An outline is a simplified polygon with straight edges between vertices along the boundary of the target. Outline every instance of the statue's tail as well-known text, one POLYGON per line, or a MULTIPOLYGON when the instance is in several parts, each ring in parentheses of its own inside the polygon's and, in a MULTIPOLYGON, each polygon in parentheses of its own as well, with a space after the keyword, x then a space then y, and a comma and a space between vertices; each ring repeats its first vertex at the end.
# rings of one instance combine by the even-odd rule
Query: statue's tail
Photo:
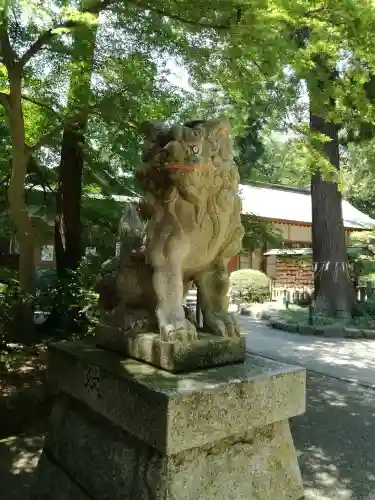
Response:
POLYGON ((144 224, 138 214, 137 208, 134 204, 127 202, 124 207, 123 213, 119 224, 118 235, 118 240, 120 243, 120 255, 131 254, 136 254, 140 251, 143 242, 144 224))
POLYGON ((144 227, 144 224, 141 220, 139 216, 136 208, 133 203, 126 202, 124 206, 122 217, 121 217, 118 230, 118 237, 120 241, 129 238, 137 238, 137 237, 141 239, 144 227))

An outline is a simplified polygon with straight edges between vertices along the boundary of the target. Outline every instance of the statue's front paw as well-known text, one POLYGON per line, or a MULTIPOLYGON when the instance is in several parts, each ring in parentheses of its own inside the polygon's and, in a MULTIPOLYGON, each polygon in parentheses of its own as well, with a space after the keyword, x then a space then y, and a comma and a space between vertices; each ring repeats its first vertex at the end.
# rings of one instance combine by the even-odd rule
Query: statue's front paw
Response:
POLYGON ((230 313, 210 313, 205 316, 204 323, 206 328, 213 334, 225 337, 238 337, 240 334, 240 330, 236 320, 234 316, 230 313))
POLYGON ((175 324, 170 323, 162 324, 160 326, 160 337, 162 341, 168 342, 175 341, 179 341, 183 343, 188 343, 196 339, 196 329, 192 323, 187 319, 185 319, 175 324))

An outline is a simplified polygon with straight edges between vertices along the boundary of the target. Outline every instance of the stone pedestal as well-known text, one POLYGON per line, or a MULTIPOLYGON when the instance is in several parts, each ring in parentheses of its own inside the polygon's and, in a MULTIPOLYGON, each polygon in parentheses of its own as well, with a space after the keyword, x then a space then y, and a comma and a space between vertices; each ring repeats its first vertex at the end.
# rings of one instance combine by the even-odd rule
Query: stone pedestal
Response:
POLYGON ((48 434, 38 468, 35 488, 31 496, 33 500, 298 500, 303 497, 302 481, 287 419, 305 410, 305 370, 251 355, 243 363, 178 375, 158 369, 144 363, 103 350, 88 342, 54 344, 50 347, 48 377, 57 394, 48 434))

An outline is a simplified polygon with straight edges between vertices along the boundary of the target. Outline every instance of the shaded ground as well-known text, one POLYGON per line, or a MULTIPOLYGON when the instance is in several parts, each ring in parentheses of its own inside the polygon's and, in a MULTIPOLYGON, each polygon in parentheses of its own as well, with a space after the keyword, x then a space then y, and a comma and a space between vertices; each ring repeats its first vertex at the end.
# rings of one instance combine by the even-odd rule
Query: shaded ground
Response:
POLYGON ((369 389, 321 375, 309 373, 307 384, 307 411, 304 415, 292 419, 292 431, 299 457, 304 483, 306 500, 375 500, 375 390, 369 389))
POLYGON ((45 377, 46 355, 46 346, 42 345, 28 346, 23 346, 18 344, 14 344, 6 351, 0 352, 0 439, 4 437, 22 432, 25 428, 25 426, 40 418, 40 416, 48 412, 48 395, 46 391, 45 377))
POLYGON ((27 500, 32 483, 33 473, 36 467, 43 444, 45 428, 45 423, 43 422, 19 436, 9 437, 0 441, 0 496, 1 500, 27 500))
POLYGON ((47 416, 49 411, 49 402, 45 388, 46 347, 44 345, 26 346, 18 344, 9 344, 9 351, 2 351, 0 359, 0 500, 27 500, 31 481, 43 443, 47 416), (28 430, 21 435, 16 435, 23 430, 28 426, 28 430))
POLYGON ((267 357, 306 367, 308 371, 307 386, 307 412, 303 415, 292 419, 292 429, 304 481, 306 500, 375 500, 375 341, 343 339, 323 339, 312 336, 303 336, 270 328, 263 322, 241 316, 240 321, 244 330, 248 332, 247 345, 249 350, 267 357))

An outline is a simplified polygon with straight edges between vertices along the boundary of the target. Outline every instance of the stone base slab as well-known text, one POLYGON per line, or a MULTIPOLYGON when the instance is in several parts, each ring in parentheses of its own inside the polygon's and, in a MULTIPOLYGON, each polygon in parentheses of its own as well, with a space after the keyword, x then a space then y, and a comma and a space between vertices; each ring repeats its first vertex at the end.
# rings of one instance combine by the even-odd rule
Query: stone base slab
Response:
POLYGON ((244 361, 246 350, 246 334, 231 338, 212 335, 206 333, 198 332, 198 339, 192 339, 186 344, 179 341, 162 341, 159 334, 153 333, 139 333, 133 336, 127 332, 115 327, 104 325, 100 325, 97 329, 95 338, 98 346, 122 353, 130 357, 147 363, 173 373, 188 372, 195 370, 236 363, 244 361))
POLYGON ((212 500, 300 500, 303 496, 300 474, 288 423, 284 421, 251 430, 244 434, 232 436, 206 446, 183 451, 173 455, 166 456, 103 419, 99 418, 89 409, 80 407, 73 400, 65 401, 59 397, 51 421, 51 425, 39 466, 37 483, 31 500, 108 500, 212 500))
POLYGON ((48 376, 57 395, 43 452, 38 468, 32 500, 170 500, 300 500, 303 496, 302 482, 287 419, 305 411, 305 370, 248 354, 244 363, 185 374, 173 374, 99 348, 88 342, 76 342, 50 345, 48 376), (57 479, 63 492, 58 491, 57 479))
POLYGON ((43 500, 47 499, 60 500, 91 500, 82 487, 76 482, 74 478, 66 473, 62 468, 60 464, 56 464, 54 457, 51 455, 52 461, 49 458, 49 454, 46 448, 43 451, 38 464, 35 481, 36 487, 32 492, 28 500, 43 500))

